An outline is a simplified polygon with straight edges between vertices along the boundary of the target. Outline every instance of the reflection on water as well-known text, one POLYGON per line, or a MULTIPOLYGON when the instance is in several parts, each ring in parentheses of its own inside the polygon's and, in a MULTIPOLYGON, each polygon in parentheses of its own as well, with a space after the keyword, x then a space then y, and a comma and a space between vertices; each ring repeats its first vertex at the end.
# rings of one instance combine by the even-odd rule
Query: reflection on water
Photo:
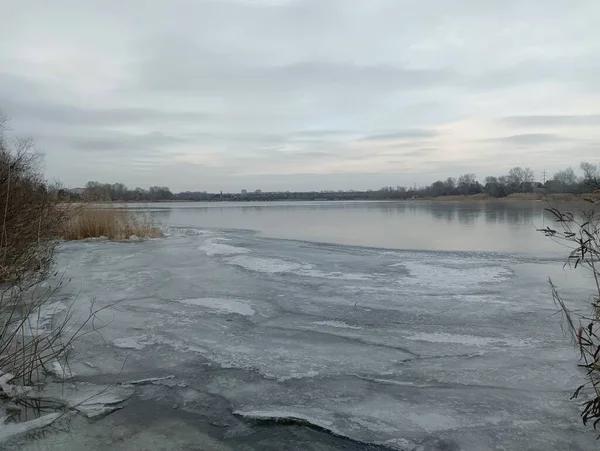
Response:
POLYGON ((441 202, 399 201, 395 202, 282 202, 260 203, 182 203, 130 204, 129 208, 147 210, 160 223, 173 226, 255 230, 266 236, 272 237, 365 246, 402 249, 491 251, 542 253, 552 252, 558 248, 535 229, 545 226, 552 219, 543 211, 548 205, 542 202, 441 202))

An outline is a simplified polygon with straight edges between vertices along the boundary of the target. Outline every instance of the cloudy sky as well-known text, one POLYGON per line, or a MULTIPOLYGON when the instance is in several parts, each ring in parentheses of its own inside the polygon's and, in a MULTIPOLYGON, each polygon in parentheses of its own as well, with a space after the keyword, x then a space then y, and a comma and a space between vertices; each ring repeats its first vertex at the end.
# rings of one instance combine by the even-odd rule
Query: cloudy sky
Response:
POLYGON ((596 0, 71 0, 0 0, 0 109, 10 117, 14 134, 33 136, 45 154, 46 174, 74 188, 89 180, 125 182, 129 186, 169 185, 173 190, 236 191, 243 188, 268 190, 376 188, 386 185, 421 184, 471 171, 481 177, 501 174, 514 165, 531 166, 537 174, 579 164, 580 160, 600 161, 600 4, 596 0))

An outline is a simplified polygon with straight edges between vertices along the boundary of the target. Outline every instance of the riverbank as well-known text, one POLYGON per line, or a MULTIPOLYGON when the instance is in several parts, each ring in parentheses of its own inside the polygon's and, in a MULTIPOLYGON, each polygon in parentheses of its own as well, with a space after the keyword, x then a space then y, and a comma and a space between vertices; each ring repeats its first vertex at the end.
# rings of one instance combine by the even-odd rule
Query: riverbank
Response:
POLYGON ((573 194, 515 193, 504 197, 493 197, 487 194, 461 195, 450 195, 431 197, 371 197, 337 198, 320 197, 296 199, 266 197, 253 199, 234 197, 236 198, 227 197, 198 200, 185 200, 175 199, 171 200, 137 201, 110 200, 82 202, 76 202, 76 204, 107 206, 108 205, 153 204, 165 204, 212 203, 245 203, 249 204, 262 203, 327 202, 403 202, 426 201, 455 202, 521 202, 525 201, 570 202, 578 202, 590 199, 600 200, 600 193, 573 194))

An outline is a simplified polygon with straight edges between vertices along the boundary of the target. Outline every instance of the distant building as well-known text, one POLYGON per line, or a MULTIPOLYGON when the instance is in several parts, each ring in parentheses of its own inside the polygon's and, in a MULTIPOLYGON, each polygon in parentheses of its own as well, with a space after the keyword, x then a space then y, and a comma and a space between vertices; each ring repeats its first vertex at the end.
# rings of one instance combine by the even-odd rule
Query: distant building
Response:
POLYGON ((262 192, 262 190, 258 189, 256 191, 255 189, 255 194, 261 194, 262 192))
POLYGON ((242 195, 246 195, 247 194, 247 190, 246 189, 242 189, 241 192, 242 195))

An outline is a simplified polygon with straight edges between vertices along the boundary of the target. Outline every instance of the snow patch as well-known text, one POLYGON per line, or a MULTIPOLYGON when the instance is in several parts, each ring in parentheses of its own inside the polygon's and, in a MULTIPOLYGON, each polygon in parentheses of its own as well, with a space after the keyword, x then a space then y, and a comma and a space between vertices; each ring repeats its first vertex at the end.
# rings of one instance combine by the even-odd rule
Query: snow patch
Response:
POLYGON ((354 280, 359 281, 372 279, 371 275, 359 273, 327 272, 315 269, 310 264, 297 262, 293 262, 276 258, 255 257, 245 256, 237 256, 225 259, 227 263, 235 265, 251 271, 270 274, 287 273, 294 273, 301 276, 339 280, 354 280))
POLYGON ((251 271, 271 274, 291 272, 296 272, 303 269, 311 269, 311 266, 275 258, 267 258, 244 256, 236 256, 225 259, 229 263, 251 271))
POLYGON ((175 350, 181 352, 195 352, 201 354, 206 353, 206 350, 193 345, 189 345, 183 342, 166 338, 151 334, 137 335, 139 336, 126 337, 113 340, 113 345, 122 348, 140 350, 148 346, 157 345, 164 345, 172 347, 175 350))
MULTIPOLYGON (((358 442, 367 444, 370 441, 364 441, 359 438, 343 432, 336 426, 335 422, 330 420, 332 413, 322 409, 316 408, 312 408, 305 412, 287 410, 271 409, 263 410, 235 410, 233 414, 250 420, 259 421, 267 421, 277 423, 305 425, 310 426, 327 431, 336 436, 349 438, 358 442)), ((398 445, 390 441, 388 443, 397 449, 404 449, 401 447, 395 447, 398 445)))
POLYGON ((62 413, 54 413, 42 416, 38 418, 29 421, 17 423, 6 423, 8 416, 5 410, 1 408, 0 413, 0 444, 14 437, 25 434, 31 431, 50 425, 60 417, 62 413))
POLYGON ((359 330, 363 328, 360 327, 349 325, 344 322, 340 321, 331 320, 329 321, 319 321, 313 322, 313 324, 318 325, 331 327, 338 328, 343 328, 359 330))
POLYGON ((298 372, 295 370, 291 370, 289 376, 282 376, 272 377, 279 382, 285 382, 289 380, 294 380, 317 377, 320 372, 312 370, 305 372, 298 372))
POLYGON ((414 424, 424 430, 430 432, 434 432, 442 430, 457 429, 465 425, 463 425, 450 415, 446 415, 434 412, 418 412, 414 411, 412 412, 406 412, 406 418, 414 424))
POLYGON ((480 337, 479 336, 443 333, 418 333, 404 338, 415 341, 423 341, 433 343, 443 343, 460 344, 474 346, 487 346, 497 344, 501 344, 516 347, 526 347, 530 344, 522 340, 506 338, 480 337))
POLYGON ((215 232, 209 230, 205 230, 186 227, 171 227, 167 229, 167 233, 172 235, 176 233, 180 235, 186 236, 190 236, 201 237, 211 236, 215 234, 215 232))
POLYGON ((30 386, 25 386, 8 383, 15 378, 14 374, 8 373, 3 373, 0 377, 0 389, 7 395, 12 398, 23 396, 34 388, 30 386))
MULTIPOLYGON (((302 422, 325 429, 329 430, 333 432, 332 428, 334 423, 332 421, 321 418, 316 418, 302 413, 280 410, 251 410, 245 411, 241 410, 233 411, 233 414, 249 419, 256 420, 280 422, 295 422, 302 423, 302 422)), ((336 432, 337 436, 342 434, 336 432)))
POLYGON ((368 274, 356 273, 330 272, 329 273, 317 270, 311 269, 302 269, 299 274, 309 277, 321 278, 337 280, 349 280, 360 281, 369 280, 373 278, 368 274))
POLYGON ((120 404, 133 395, 134 391, 132 388, 120 386, 100 385, 96 385, 88 383, 80 383, 76 384, 48 384, 35 393, 35 398, 47 400, 53 400, 64 404, 68 407, 78 411, 90 418, 101 416, 122 408, 120 404))
POLYGON ((52 328, 52 321, 55 315, 66 310, 68 306, 60 301, 42 304, 39 308, 35 310, 29 315, 29 319, 23 324, 25 333, 29 336, 45 335, 50 333, 52 328))
POLYGON ((60 379, 64 380, 68 380, 74 378, 75 374, 67 367, 62 365, 59 361, 55 360, 52 364, 51 369, 51 373, 60 379))
POLYGON ((255 312, 250 303, 243 301, 221 298, 199 298, 195 299, 174 299, 173 301, 184 304, 194 306, 203 307, 215 310, 221 313, 233 313, 245 316, 251 316, 255 314, 255 312))
POLYGON ((140 385, 151 384, 167 380, 174 379, 175 375, 169 375, 171 376, 162 377, 158 377, 141 379, 132 381, 129 381, 122 384, 123 385, 140 385))
POLYGON ((140 350, 145 348, 147 345, 151 344, 145 338, 148 336, 137 336, 133 337, 129 337, 119 338, 113 340, 113 345, 120 348, 140 350))
POLYGON ((439 288, 444 290, 477 286, 482 284, 497 283, 507 280, 512 276, 512 271, 507 268, 499 266, 482 266, 462 265, 453 263, 441 264, 427 264, 416 262, 405 262, 401 264, 409 271, 409 276, 401 278, 398 282, 403 284, 416 285, 421 285, 434 289, 439 288))
POLYGON ((208 256, 212 257, 218 255, 231 255, 242 254, 252 252, 248 249, 234 246, 222 243, 219 241, 226 241, 229 239, 223 238, 212 238, 207 240, 197 249, 204 252, 208 256))

